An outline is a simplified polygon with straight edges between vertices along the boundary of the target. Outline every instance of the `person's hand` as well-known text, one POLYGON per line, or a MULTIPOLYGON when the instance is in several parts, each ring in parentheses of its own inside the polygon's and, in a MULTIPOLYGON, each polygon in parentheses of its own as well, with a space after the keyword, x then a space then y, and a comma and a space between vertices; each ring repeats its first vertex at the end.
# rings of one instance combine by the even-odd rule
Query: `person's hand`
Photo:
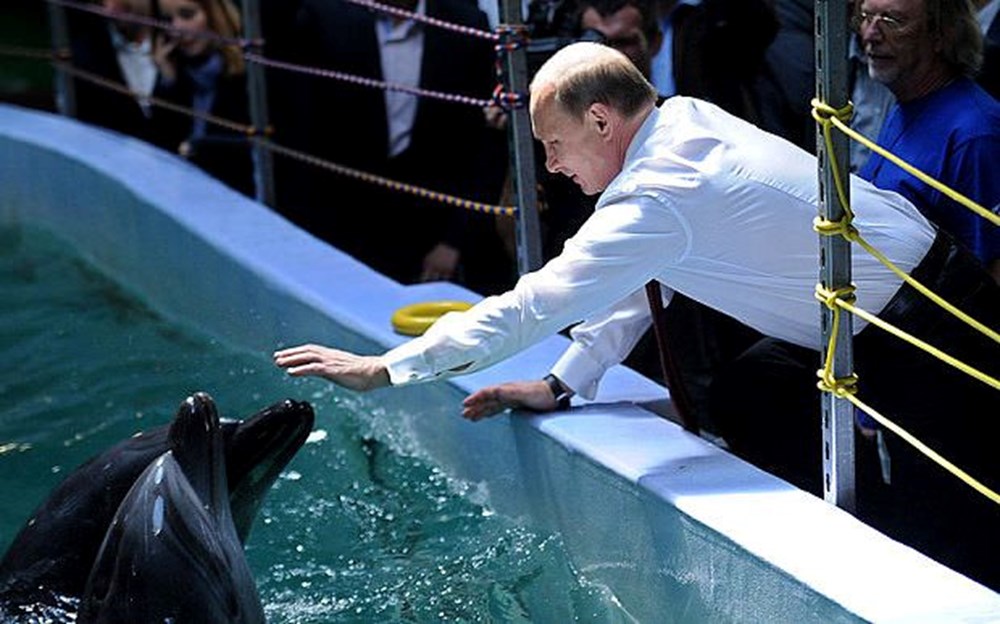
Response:
POLYGON ((456 273, 460 252, 449 244, 439 243, 424 257, 420 279, 422 282, 435 281, 443 281, 452 279, 456 273))
POLYGON ((481 389, 466 397, 463 403, 462 417, 472 421, 477 421, 497 414, 507 409, 524 408, 540 412, 553 411, 558 407, 556 399, 549 385, 543 380, 510 382, 481 389))
POLYGON ((165 32, 159 32, 154 39, 153 54, 153 59, 162 78, 167 84, 171 84, 176 80, 177 72, 175 63, 171 56, 178 44, 178 39, 170 34, 165 32))
POLYGON ((496 104, 489 104, 483 108, 484 118, 488 127, 498 130, 504 130, 507 124, 508 116, 505 110, 496 104))
POLYGON ((276 365, 287 370, 290 376, 318 376, 349 389, 359 391, 366 391, 390 385, 388 371, 379 356, 363 356, 318 345, 307 344, 276 351, 273 356, 276 365))

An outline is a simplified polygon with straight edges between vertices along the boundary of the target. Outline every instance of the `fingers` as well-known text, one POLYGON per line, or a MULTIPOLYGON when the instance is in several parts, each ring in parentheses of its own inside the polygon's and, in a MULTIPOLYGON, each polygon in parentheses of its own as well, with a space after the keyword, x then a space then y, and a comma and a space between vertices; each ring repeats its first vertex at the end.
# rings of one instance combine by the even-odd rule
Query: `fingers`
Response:
POLYGON ((276 351, 273 356, 275 364, 294 376, 317 376, 353 390, 365 391, 389 385, 390 381, 388 371, 380 357, 359 355, 314 344, 307 344, 276 351))
POLYGON ((307 364, 321 361, 321 354, 318 347, 314 345, 308 344, 276 351, 273 355, 274 361, 276 365, 282 368, 288 368, 297 367, 307 364))
POLYGON ((505 410, 510 406, 497 397, 480 391, 466 398, 463 402, 462 416, 468 420, 472 421, 476 421, 493 416, 505 410))

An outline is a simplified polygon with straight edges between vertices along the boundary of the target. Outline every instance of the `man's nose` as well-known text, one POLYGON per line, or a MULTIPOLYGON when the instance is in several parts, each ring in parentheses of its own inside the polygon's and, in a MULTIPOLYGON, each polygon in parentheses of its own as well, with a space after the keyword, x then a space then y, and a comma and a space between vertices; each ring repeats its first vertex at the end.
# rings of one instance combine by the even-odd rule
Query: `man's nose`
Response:
POLYGON ((552 151, 546 150, 546 157, 545 166, 547 170, 551 173, 557 173, 558 166, 557 161, 555 155, 550 152, 552 151))
POLYGON ((883 38, 882 30, 878 23, 874 20, 870 22, 864 22, 860 25, 858 30, 862 43, 866 43, 874 41, 881 41, 883 38))

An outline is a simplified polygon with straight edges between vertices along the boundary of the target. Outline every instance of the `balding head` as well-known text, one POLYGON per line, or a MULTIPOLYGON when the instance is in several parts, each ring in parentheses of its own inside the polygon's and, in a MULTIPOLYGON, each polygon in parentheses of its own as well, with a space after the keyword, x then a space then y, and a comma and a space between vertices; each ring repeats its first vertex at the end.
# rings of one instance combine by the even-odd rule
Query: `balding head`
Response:
POLYGON ((648 110, 656 101, 656 91, 636 67, 624 54, 602 44, 582 42, 569 45, 556 52, 537 72, 531 84, 531 108, 533 112, 538 101, 551 99, 564 111, 574 117, 582 117, 592 103, 602 103, 614 109, 628 119, 648 110))
POLYGON ((602 191, 622 169, 628 148, 640 127, 655 106, 656 93, 632 62, 622 53, 603 45, 591 43, 575 43, 560 50, 541 67, 531 85, 530 114, 534 133, 545 149, 547 170, 569 176, 587 195, 602 191))

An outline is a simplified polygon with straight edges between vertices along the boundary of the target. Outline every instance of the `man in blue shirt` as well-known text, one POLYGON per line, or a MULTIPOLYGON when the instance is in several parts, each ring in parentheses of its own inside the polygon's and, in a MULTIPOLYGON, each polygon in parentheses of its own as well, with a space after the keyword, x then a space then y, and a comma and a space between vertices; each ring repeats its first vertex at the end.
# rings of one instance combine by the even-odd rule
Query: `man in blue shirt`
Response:
MULTIPOLYGON (((870 77, 891 89, 897 101, 881 128, 877 143, 913 166, 996 213, 1000 203, 1000 176, 995 174, 1000 161, 1000 104, 972 80, 982 61, 982 33, 970 3, 935 0, 863 0, 855 21, 868 60, 870 77)), ((995 279, 1000 281, 1000 229, 882 157, 873 154, 859 173, 879 187, 897 191, 916 205, 933 222, 965 245, 985 264, 995 279)))

